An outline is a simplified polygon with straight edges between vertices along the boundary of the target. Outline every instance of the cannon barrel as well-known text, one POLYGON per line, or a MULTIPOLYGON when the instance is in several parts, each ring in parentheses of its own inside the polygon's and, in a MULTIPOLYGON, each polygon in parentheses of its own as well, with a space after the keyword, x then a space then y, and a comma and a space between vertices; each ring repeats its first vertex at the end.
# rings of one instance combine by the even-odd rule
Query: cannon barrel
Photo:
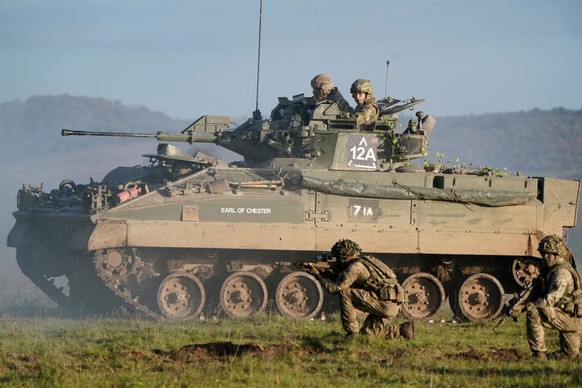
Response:
POLYGON ((210 132, 189 132, 173 134, 164 132, 157 132, 156 134, 144 133, 118 132, 92 131, 62 129, 61 136, 69 136, 73 135, 78 136, 96 136, 119 137, 150 138, 154 138, 163 142, 187 142, 191 144, 194 143, 213 143, 217 142, 218 137, 216 133, 210 132))

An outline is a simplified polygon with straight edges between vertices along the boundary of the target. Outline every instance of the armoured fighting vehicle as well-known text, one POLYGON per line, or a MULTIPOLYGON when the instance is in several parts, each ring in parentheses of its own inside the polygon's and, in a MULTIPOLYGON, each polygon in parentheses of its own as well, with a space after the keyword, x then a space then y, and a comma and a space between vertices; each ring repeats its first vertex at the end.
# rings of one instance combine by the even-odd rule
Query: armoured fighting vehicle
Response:
POLYGON ((81 184, 66 180, 50 192, 28 185, 19 190, 15 225, 8 236, 8 245, 16 248, 17 260, 24 274, 64 309, 81 314, 105 313, 119 309, 134 311, 156 319, 188 319, 222 313, 232 317, 248 317, 270 309, 295 318, 315 316, 335 306, 312 276, 280 263, 312 259, 316 253, 325 252, 340 238, 356 240, 366 253, 378 257, 394 269, 406 292, 403 314, 412 319, 431 319, 441 312, 447 298, 458 317, 475 321, 494 318, 503 308, 505 294, 514 292, 539 273, 538 243, 545 234, 562 234, 575 225, 580 181, 549 178, 503 175, 487 169, 445 169, 430 164, 415 165, 414 161, 426 155, 429 135, 436 122, 431 116, 418 111, 401 131, 397 113, 414 108, 422 99, 380 100, 380 115, 372 130, 361 131, 354 120, 344 119, 335 103, 321 102, 298 95, 294 99, 281 98, 267 121, 256 111, 251 119, 237 127, 228 116, 203 116, 180 133, 116 133, 63 130, 61 135, 152 137, 161 142, 146 166, 116 167, 101 180, 81 184), (242 155, 245 161, 228 163, 204 154, 187 155, 168 142, 213 143, 242 155))

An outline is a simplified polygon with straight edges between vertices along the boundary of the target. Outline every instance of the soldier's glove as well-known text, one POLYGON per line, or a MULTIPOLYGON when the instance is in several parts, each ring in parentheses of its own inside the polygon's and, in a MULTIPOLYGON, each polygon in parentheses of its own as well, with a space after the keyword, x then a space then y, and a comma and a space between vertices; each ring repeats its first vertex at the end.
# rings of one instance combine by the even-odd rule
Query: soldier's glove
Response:
POLYGON ((526 307, 522 304, 513 307, 509 313, 509 316, 515 321, 517 321, 517 318, 521 315, 525 308, 526 307))
POLYGON ((319 271, 317 268, 310 264, 305 264, 303 267, 304 272, 306 272, 314 276, 318 276, 319 275, 319 271))
POLYGON ((354 115, 352 113, 344 111, 341 111, 338 116, 343 119, 350 119, 354 117, 354 115))

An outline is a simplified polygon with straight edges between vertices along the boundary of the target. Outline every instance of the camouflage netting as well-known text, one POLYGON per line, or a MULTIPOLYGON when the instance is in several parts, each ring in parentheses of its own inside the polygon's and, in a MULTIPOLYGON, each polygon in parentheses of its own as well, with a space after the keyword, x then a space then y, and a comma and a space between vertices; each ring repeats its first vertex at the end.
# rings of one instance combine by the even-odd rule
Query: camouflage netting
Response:
POLYGON ((331 194, 355 197, 360 197, 390 199, 399 199, 412 200, 412 199, 445 201, 466 203, 489 206, 502 206, 521 205, 526 203, 533 199, 532 193, 526 192, 500 191, 490 190, 452 189, 444 189, 420 187, 408 187, 396 184, 389 186, 337 181, 328 181, 303 175, 303 186, 307 188, 331 194))

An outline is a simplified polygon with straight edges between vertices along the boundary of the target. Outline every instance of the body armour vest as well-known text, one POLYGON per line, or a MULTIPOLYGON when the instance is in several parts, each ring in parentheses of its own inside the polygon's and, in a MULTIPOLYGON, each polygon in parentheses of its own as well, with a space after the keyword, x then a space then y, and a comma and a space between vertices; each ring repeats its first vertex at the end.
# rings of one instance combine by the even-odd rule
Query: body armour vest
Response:
POLYGON ((557 264, 550 268, 546 277, 546 289, 549 285, 547 283, 556 272, 561 269, 565 269, 569 271, 573 279, 574 289, 571 293, 566 293, 557 301, 557 306, 565 312, 574 315, 578 317, 582 317, 582 282, 578 273, 568 262, 563 262, 557 264))
POLYGON ((359 259, 362 264, 366 267, 370 274, 370 277, 362 284, 362 288, 366 290, 376 292, 378 296, 381 300, 390 300, 398 303, 402 303, 404 299, 404 293, 402 288, 398 281, 394 271, 380 260, 372 256, 364 256, 359 259))

